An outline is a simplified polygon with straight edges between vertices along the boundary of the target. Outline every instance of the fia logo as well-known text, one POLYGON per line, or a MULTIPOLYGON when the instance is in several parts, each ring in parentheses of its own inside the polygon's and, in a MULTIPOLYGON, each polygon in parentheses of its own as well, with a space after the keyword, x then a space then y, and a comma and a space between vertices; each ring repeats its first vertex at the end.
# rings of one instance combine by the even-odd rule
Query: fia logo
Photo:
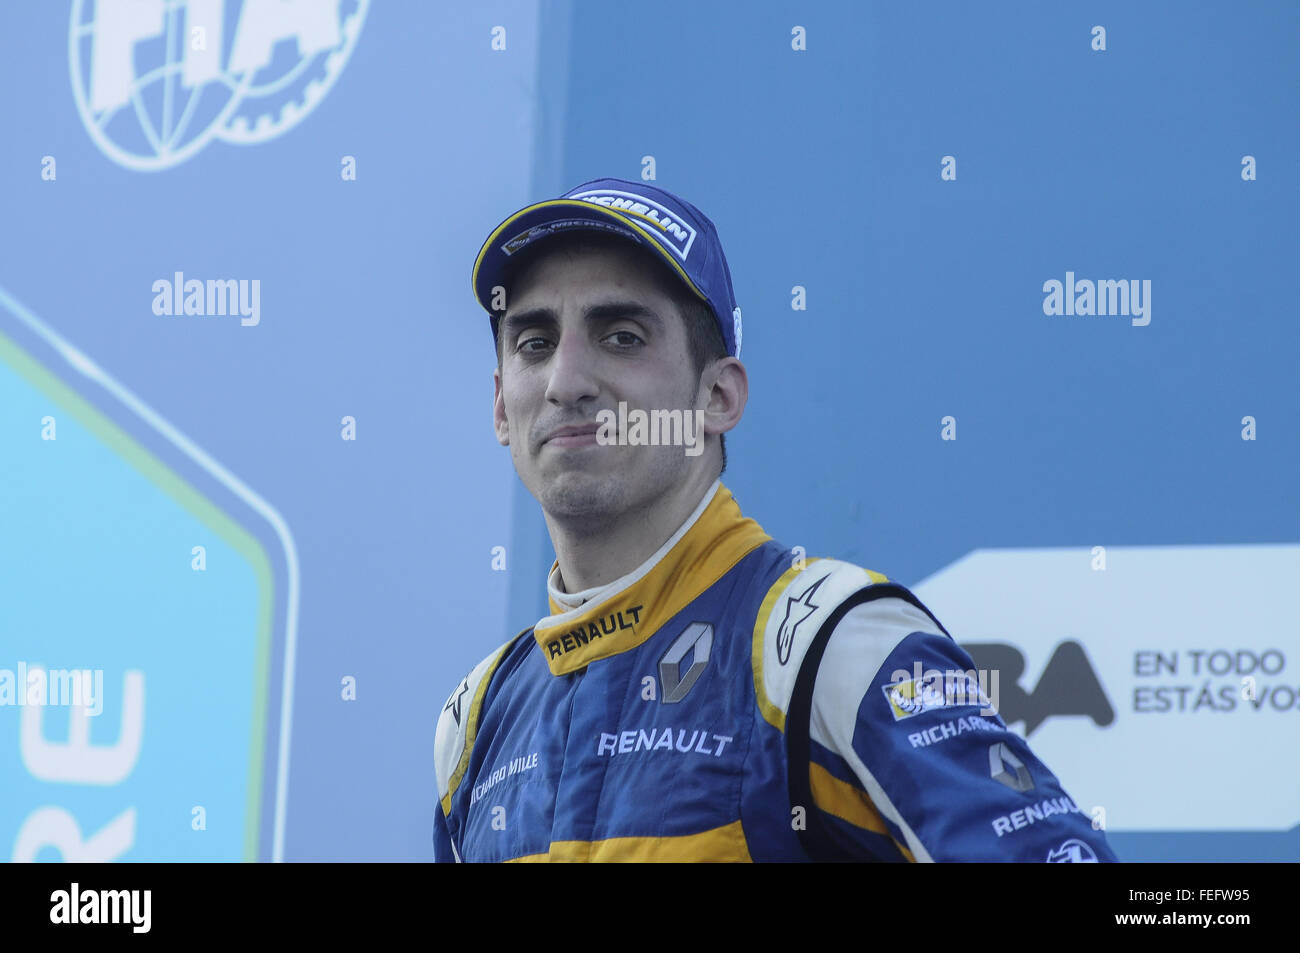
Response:
POLYGON ((69 66, 75 102, 86 129, 99 148, 114 162, 136 171, 159 171, 188 160, 215 138, 238 146, 261 143, 287 132, 310 113, 334 84, 352 53, 370 1, 265 0, 74 0, 70 21, 69 66))

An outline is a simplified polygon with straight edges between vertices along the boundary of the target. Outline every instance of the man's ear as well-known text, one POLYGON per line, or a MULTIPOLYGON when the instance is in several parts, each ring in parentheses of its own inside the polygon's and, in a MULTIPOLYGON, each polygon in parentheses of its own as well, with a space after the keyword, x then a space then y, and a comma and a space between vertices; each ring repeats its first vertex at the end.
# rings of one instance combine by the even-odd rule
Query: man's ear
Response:
POLYGON ((732 429, 739 423, 747 402, 748 392, 748 382, 746 368, 737 358, 727 357, 714 362, 702 376, 700 397, 703 403, 703 421, 705 434, 722 434, 732 429))
POLYGON ((500 368, 495 368, 493 372, 494 390, 493 415, 494 429, 499 443, 504 446, 509 446, 509 425, 506 417, 501 383, 500 368))

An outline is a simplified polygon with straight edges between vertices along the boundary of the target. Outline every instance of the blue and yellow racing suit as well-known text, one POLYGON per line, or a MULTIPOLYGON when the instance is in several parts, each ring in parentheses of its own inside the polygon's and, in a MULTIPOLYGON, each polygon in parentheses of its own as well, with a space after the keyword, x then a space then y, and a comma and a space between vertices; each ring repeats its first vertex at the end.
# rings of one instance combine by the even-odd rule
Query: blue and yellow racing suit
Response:
POLYGON ((743 514, 729 490, 717 481, 685 524, 646 563, 570 608, 551 595, 550 615, 490 654, 457 686, 440 714, 434 746, 440 806, 435 813, 434 850, 438 861, 792 861, 812 859, 898 861, 1115 861, 1104 836, 1017 734, 997 715, 987 680, 912 592, 877 573, 834 559, 797 559, 743 514))

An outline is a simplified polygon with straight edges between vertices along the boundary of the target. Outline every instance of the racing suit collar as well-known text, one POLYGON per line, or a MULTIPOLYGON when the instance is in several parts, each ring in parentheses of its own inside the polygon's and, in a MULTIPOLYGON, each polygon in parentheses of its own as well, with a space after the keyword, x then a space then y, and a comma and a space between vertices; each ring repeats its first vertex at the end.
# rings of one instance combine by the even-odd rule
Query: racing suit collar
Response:
POLYGON ((552 567, 548 577, 550 615, 536 623, 533 635, 554 676, 576 671, 595 661, 639 646, 755 548, 771 539, 754 520, 744 517, 730 490, 717 480, 688 519, 649 559, 631 572, 603 586, 568 595, 557 590, 558 560, 552 567))
POLYGON ((560 571, 557 559, 553 564, 547 578, 548 602, 552 616, 557 616, 584 605, 596 598, 605 598, 626 588, 641 577, 673 547, 698 520, 722 485, 720 479, 714 482, 703 495, 696 507, 674 534, 653 554, 643 564, 621 577, 608 583, 573 593, 566 592, 560 588, 560 571))

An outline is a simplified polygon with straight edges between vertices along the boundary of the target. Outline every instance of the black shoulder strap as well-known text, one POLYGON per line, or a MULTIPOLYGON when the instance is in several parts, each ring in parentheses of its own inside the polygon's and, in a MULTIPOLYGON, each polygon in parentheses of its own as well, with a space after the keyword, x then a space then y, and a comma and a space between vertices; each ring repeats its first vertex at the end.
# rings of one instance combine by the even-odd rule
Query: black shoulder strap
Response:
POLYGON ((821 661, 833 631, 846 614, 855 607, 882 598, 900 598, 924 612, 944 634, 952 637, 911 591, 897 583, 875 583, 855 592, 836 608, 818 630, 803 657, 787 712, 785 737, 787 747, 789 791, 791 807, 804 807, 804 829, 797 831, 804 850, 811 860, 829 862, 852 862, 872 859, 852 855, 829 831, 814 806, 810 783, 810 723, 813 692, 821 661))

